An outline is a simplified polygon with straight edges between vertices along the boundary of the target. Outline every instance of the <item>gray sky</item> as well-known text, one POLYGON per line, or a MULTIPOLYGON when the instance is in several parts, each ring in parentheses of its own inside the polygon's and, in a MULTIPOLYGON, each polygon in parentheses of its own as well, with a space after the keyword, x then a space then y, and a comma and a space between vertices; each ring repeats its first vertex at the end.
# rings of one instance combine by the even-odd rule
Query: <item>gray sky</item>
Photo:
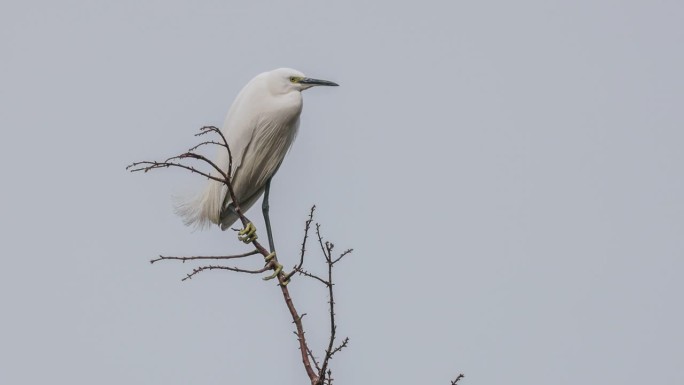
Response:
MULTIPOLYGON (((174 154, 191 146, 198 126, 221 123, 236 92, 257 73, 286 65, 342 86, 307 91, 300 135, 274 182, 271 207, 281 261, 293 265, 309 206, 316 202, 325 234, 341 250, 354 246, 357 252, 338 269, 339 334, 351 336, 351 346, 333 361, 336 384, 410 384, 445 385, 460 372, 467 374, 463 384, 684 384, 684 279, 684 152, 684 52, 684 5, 678 1, 519 1, 437 2, 273 1, 269 2, 189 1, 3 1, 0 5, 0 119, 3 214, 0 220, 3 277, 0 281, 0 384, 302 384, 305 379, 288 315, 275 285, 253 277, 209 272, 183 284, 179 282, 192 265, 147 263, 155 255, 226 254, 245 250, 228 231, 191 232, 173 213, 171 196, 196 191, 205 181, 173 170, 131 176, 123 169, 129 162, 174 154)), ((314 346, 322 348, 326 334, 323 289, 296 279, 291 288, 314 346)), ((258 211, 249 213, 263 229, 258 211)))

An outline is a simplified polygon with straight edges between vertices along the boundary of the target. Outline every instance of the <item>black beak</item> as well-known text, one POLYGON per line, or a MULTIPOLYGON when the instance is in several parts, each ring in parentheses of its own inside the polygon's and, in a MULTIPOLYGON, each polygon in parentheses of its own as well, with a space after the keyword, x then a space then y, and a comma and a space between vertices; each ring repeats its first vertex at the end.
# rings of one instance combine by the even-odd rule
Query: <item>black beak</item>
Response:
POLYGON ((317 79, 309 78, 302 78, 299 82, 299 83, 304 84, 315 86, 339 86, 338 84, 330 81, 317 79))

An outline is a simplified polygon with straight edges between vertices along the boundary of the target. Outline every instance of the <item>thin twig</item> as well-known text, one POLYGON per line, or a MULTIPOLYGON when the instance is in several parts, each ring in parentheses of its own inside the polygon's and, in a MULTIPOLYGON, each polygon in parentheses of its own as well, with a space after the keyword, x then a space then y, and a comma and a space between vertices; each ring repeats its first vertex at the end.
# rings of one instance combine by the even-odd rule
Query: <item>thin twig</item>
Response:
MULTIPOLYGON (((200 129, 201 132, 194 136, 200 136, 205 134, 209 132, 213 132, 217 134, 221 137, 223 144, 227 151, 229 156, 229 165, 227 175, 232 178, 232 167, 233 161, 232 152, 229 146, 226 138, 222 131, 218 128, 214 126, 205 126, 200 129)), ((226 182, 230 185, 230 177, 226 182)))
POLYGON ((295 270, 298 272, 298 273, 307 277, 315 279, 326 285, 326 287, 330 285, 330 283, 322 278, 314 274, 302 269, 295 270))
POLYGON ((251 270, 234 267, 213 265, 204 266, 196 268, 184 278, 181 280, 184 281, 190 279, 197 274, 204 271, 213 270, 226 270, 243 273, 254 274, 259 274, 265 272, 273 268, 269 262, 264 268, 256 270, 251 270))
MULTIPOLYGON (((330 371, 328 367, 329 362, 333 355, 336 351, 333 347, 335 342, 337 325, 336 326, 335 311, 334 288, 333 277, 333 265, 331 254, 334 245, 329 242, 325 242, 325 248, 320 231, 320 225, 317 223, 316 228, 317 236, 323 253, 327 262, 328 270, 328 275, 327 284, 329 300, 330 332, 328 345, 319 373, 324 374, 328 369, 328 377, 330 377, 330 371)), ((343 344, 345 347, 348 342, 346 339, 343 344)), ((323 381, 319 380, 321 385, 323 381)))
POLYGON ((218 145, 224 147, 225 147, 225 145, 221 143, 214 141, 207 141, 200 143, 195 146, 194 146, 189 149, 188 148, 188 152, 192 152, 202 146, 211 144, 218 145))
POLYGON ((163 260, 179 260, 183 262, 191 260, 222 260, 242 258, 254 255, 259 254, 258 250, 254 250, 243 254, 227 256, 196 256, 186 257, 164 256, 159 256, 158 258, 150 260, 150 263, 154 263, 163 260))
POLYGON ((223 177, 224 181, 229 179, 228 178, 227 174, 217 165, 212 161, 202 155, 191 152, 187 152, 177 156, 171 157, 167 159, 164 163, 166 163, 172 160, 190 158, 203 161, 208 164, 213 168, 223 177))
POLYGON ((302 268, 304 262, 304 258, 306 251, 306 245, 308 237, 311 222, 313 221, 313 217, 316 207, 317 206, 313 205, 310 210, 309 218, 306 220, 305 224, 304 235, 301 247, 300 260, 298 264, 294 266, 293 270, 285 275, 285 281, 289 281, 294 274, 298 272, 301 274, 302 268))
POLYGON ((316 369, 319 373, 321 372, 321 368, 318 362, 310 348, 307 345, 307 352, 314 365, 316 369))
POLYGON ((305 223, 304 235, 301 247, 300 260, 299 264, 297 265, 297 269, 301 268, 303 266, 305 253, 306 249, 306 245, 308 237, 310 226, 313 220, 314 210, 315 212, 316 207, 314 204, 311 208, 309 217, 305 223))
POLYGON ((320 232, 320 224, 318 223, 316 223, 316 232, 319 244, 326 260, 327 262, 328 260, 328 256, 326 252, 326 247, 324 246, 323 239, 320 232))
POLYGON ((337 258, 331 262, 333 265, 338 262, 344 257, 349 254, 353 252, 353 249, 347 249, 337 258))
POLYGON ((456 385, 463 377, 464 379, 464 375, 463 374, 459 374, 456 378, 456 379, 451 381, 451 385, 456 385))
POLYGON ((147 172, 154 169, 161 168, 176 167, 188 170, 192 172, 206 177, 213 180, 223 183, 224 180, 211 175, 201 171, 191 166, 187 166, 179 163, 171 162, 144 161, 143 161, 141 162, 136 162, 126 167, 126 169, 132 172, 138 172, 140 171, 147 172), (144 165, 144 167, 138 167, 144 165))
POLYGON ((341 344, 333 349, 330 355, 331 359, 333 355, 342 350, 342 349, 347 347, 349 342, 349 337, 346 337, 341 344))

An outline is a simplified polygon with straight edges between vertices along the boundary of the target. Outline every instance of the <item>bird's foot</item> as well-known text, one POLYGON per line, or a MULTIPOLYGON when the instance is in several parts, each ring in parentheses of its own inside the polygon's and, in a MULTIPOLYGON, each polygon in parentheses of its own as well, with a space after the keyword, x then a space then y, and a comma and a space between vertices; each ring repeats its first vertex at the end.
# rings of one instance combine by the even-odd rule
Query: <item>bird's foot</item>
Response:
POLYGON ((276 251, 272 252, 266 256, 264 258, 266 262, 270 262, 276 255, 276 251))
POLYGON ((256 228, 250 221, 245 227, 245 228, 239 231, 238 235, 238 239, 243 242, 247 244, 251 243, 257 239, 258 237, 256 233, 256 228))
MULTIPOLYGON (((274 273, 267 277, 263 278, 263 280, 271 280, 279 276, 283 269, 283 266, 273 259, 277 256, 275 251, 269 254, 264 258, 267 264, 272 264, 274 269, 274 273)), ((285 275, 285 277, 281 283, 284 286, 288 284, 290 280, 291 275, 285 275)))
POLYGON ((282 272, 283 268, 283 266, 277 262, 273 261, 268 263, 274 263, 274 273, 271 275, 267 277, 264 277, 263 280, 267 281, 276 278, 282 272))

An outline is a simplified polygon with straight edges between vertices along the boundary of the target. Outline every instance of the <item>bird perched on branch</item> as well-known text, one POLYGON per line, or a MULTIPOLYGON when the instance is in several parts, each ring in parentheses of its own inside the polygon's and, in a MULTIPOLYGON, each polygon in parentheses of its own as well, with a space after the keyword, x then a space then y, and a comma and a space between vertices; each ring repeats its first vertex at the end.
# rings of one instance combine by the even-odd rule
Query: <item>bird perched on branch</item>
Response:
MULTIPOLYGON (((242 211, 246 211, 266 192, 263 207, 271 248, 273 248, 268 217, 268 193, 271 179, 280 166, 297 133, 302 109, 302 97, 301 92, 314 86, 339 86, 329 81, 309 78, 299 71, 286 68, 281 68, 257 75, 242 89, 234 101, 228 113, 221 131, 225 137, 232 155, 232 168, 231 183, 237 200, 242 211)), ((186 225, 205 227, 212 223, 220 225, 222 230, 229 228, 239 217, 236 212, 226 185, 215 180, 210 180, 204 191, 193 199, 179 204, 176 209, 186 225)), ((215 163, 224 173, 228 172, 230 157, 225 148, 221 148, 215 163)), ((240 239, 247 243, 256 239, 256 230, 250 222, 240 233, 240 239)), ((214 171, 212 175, 219 176, 218 172, 214 171)))

